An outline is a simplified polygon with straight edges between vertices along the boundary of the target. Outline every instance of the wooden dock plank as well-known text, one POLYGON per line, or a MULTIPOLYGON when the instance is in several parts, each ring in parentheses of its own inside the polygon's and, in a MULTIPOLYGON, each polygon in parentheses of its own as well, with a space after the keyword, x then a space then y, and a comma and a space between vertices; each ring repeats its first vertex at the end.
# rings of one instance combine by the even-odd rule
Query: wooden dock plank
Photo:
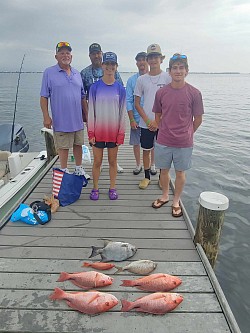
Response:
MULTIPOLYGON (((1 241, 1 246, 11 246, 15 247, 20 246, 46 247, 66 247, 73 248, 71 247, 84 248, 90 248, 93 244, 98 247, 102 247, 104 242, 100 240, 98 241, 94 240, 91 238, 83 239, 83 237, 66 237, 50 236, 43 237, 37 236, 15 236, 15 238, 12 236, 5 236, 2 242, 1 241)), ((191 239, 133 239, 133 242, 138 248, 143 249, 147 248, 156 249, 195 249, 194 244, 191 239)), ((123 242, 128 242, 130 239, 123 238, 123 242)))
MULTIPOLYGON (((26 273, 30 272, 34 273, 38 272, 49 273, 59 273, 66 270, 70 273, 82 268, 83 260, 72 259, 68 260, 64 259, 28 259, 22 258, 22 261, 18 258, 0 258, 0 272, 15 272, 19 273, 23 272, 26 273)), ((178 275, 182 274, 182 276, 186 275, 203 276, 207 274, 202 263, 200 262, 189 262, 188 266, 185 262, 161 262, 159 261, 156 268, 154 272, 158 273, 163 271, 169 274, 178 275)), ((131 262, 129 261, 124 261, 115 263, 118 266, 124 266, 131 262)), ((113 269, 106 271, 105 270, 105 274, 113 274, 116 270, 114 267, 113 269)), ((131 274, 124 270, 123 275, 131 276, 131 274)))
MULTIPOLYGON (((83 228, 87 227, 105 229, 124 229, 124 222, 117 220, 110 220, 92 219, 94 218, 84 220, 80 219, 71 219, 70 221, 62 218, 58 219, 53 218, 53 223, 49 223, 45 226, 47 231, 47 228, 73 228, 72 226, 83 228)), ((164 230, 175 229, 182 229, 187 230, 187 225, 183 220, 173 221, 168 221, 154 220, 154 222, 150 221, 137 221, 131 220, 126 222, 126 228, 129 229, 133 228, 134 229, 160 229, 164 230)), ((29 229, 27 226, 18 222, 14 223, 10 223, 6 225, 4 229, 0 233, 1 234, 6 235, 14 231, 16 229, 9 229, 12 228, 16 228, 17 225, 18 235, 21 229, 22 233, 29 229)), ((36 235, 38 232, 36 229, 36 235)), ((39 229, 39 234, 41 231, 39 229)))
MULTIPOLYGON (((53 220, 50 225, 51 227, 48 226, 39 228, 39 226, 35 227, 30 227, 10 228, 6 229, 9 236, 10 235, 39 235, 40 237, 47 236, 66 236, 71 237, 80 236, 86 238, 96 238, 94 239, 103 238, 114 239, 118 238, 127 239, 135 239, 139 238, 144 239, 168 239, 172 238, 177 239, 190 239, 190 235, 188 230, 171 229, 171 230, 163 229, 165 230, 155 229, 134 229, 132 234, 130 228, 113 228, 109 229, 105 228, 83 228, 86 226, 85 222, 79 221, 71 224, 69 220, 68 227, 62 227, 58 226, 58 228, 52 227, 52 224, 56 225, 53 220)), ((1 235, 6 235, 4 230, 0 234, 1 235)))
POLYGON ((170 313, 162 317, 137 313, 118 313, 108 312, 95 317, 81 314, 71 310, 63 311, 33 310, 21 309, 17 310, 9 309, 5 309, 1 311, 2 318, 1 323, 0 332, 29 332, 32 326, 32 332, 57 332, 78 333, 76 332, 88 333, 92 332, 99 333, 103 332, 110 333, 157 333, 164 333, 168 332, 181 333, 229 333, 228 326, 222 313, 170 313), (138 331, 138 324, 140 328, 138 331), (100 325, 100 319, 102 324, 100 325))
MULTIPOLYGON (((13 257, 18 258, 42 258, 63 259, 61 258, 70 259, 78 259, 87 260, 89 257, 91 252, 90 249, 72 247, 68 248, 54 247, 47 247, 43 248, 37 247, 26 247, 0 246, 1 257, 9 258, 13 257)), ((138 252, 133 256, 133 260, 146 259, 158 261, 200 261, 199 257, 196 250, 182 250, 144 249, 138 252)), ((94 258, 95 259, 99 259, 99 256, 94 258)))

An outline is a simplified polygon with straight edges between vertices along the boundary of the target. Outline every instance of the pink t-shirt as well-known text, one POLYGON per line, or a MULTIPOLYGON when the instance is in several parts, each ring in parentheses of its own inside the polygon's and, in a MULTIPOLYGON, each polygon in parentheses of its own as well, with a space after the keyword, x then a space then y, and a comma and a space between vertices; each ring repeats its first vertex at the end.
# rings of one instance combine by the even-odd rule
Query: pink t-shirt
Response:
POLYGON ((159 125, 159 129, 157 139, 157 143, 167 146, 172 147, 184 148, 193 146, 193 117, 195 116, 202 115, 204 112, 202 96, 199 90, 187 83, 186 82, 184 87, 180 89, 175 89, 169 84, 157 91, 153 108, 153 112, 162 114, 159 125))

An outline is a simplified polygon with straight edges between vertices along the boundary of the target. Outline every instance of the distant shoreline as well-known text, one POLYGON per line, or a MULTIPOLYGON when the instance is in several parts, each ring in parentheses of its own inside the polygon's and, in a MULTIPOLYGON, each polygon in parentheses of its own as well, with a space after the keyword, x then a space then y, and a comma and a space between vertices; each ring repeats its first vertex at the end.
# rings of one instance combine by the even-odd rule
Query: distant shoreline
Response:
MULTIPOLYGON (((189 74, 250 74, 248 73, 232 72, 189 72, 189 74)), ((7 74, 12 73, 19 74, 19 71, 0 71, 0 73, 4 73, 7 74)), ((23 71, 20 73, 43 73, 43 71, 23 71)), ((124 71, 119 72, 122 73, 135 73, 137 72, 124 71)))

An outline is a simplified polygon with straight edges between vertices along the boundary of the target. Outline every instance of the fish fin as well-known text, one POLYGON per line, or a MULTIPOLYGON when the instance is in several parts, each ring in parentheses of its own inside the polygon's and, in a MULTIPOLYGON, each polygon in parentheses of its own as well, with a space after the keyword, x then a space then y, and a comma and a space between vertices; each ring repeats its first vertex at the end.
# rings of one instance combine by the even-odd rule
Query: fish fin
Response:
POLYGON ((83 267, 91 267, 92 264, 87 262, 84 262, 82 266, 83 267))
MULTIPOLYGON (((145 290, 145 288, 144 286, 139 285, 135 285, 136 288, 140 290, 145 290)), ((146 289, 147 291, 151 291, 147 289, 146 289)))
POLYGON ((96 292, 95 296, 94 294, 93 297, 89 300, 88 304, 90 304, 100 296, 99 293, 96 292))
POLYGON ((102 259, 101 258, 101 262, 105 263, 111 261, 111 260, 106 258, 106 257, 101 255, 102 259))
POLYGON ((85 290, 89 289, 89 288, 82 285, 73 280, 71 280, 72 283, 82 289, 86 289, 85 290))
POLYGON ((69 307, 75 310, 77 310, 73 304, 72 305, 71 301, 67 300, 66 303, 69 307))
POLYGON ((70 274, 66 272, 61 272, 61 273, 57 281, 58 282, 62 282, 70 279, 70 274))
POLYGON ((133 280, 122 280, 122 284, 119 286, 133 286, 133 280))
POLYGON ((124 312, 130 311, 133 307, 133 303, 126 300, 123 300, 122 298, 121 302, 122 306, 121 311, 124 312))
POLYGON ((69 293, 75 295, 78 294, 82 294, 82 292, 80 291, 74 291, 72 292, 69 293))
POLYGON ((114 242, 113 241, 109 239, 100 238, 97 240, 103 240, 104 242, 104 247, 106 247, 110 242, 114 242))
POLYGON ((54 290, 54 291, 49 297, 49 299, 54 300, 59 299, 63 299, 65 296, 65 292, 61 289, 56 287, 54 290))
POLYGON ((114 273, 115 274, 122 272, 124 270, 123 267, 117 266, 114 267, 117 269, 114 273))
POLYGON ((90 256, 89 257, 89 258, 97 256, 99 254, 100 254, 101 251, 98 251, 102 249, 103 248, 99 247, 92 246, 92 252, 90 256))
POLYGON ((149 279, 153 280, 158 279, 164 277, 166 277, 166 275, 162 273, 163 274, 160 273, 158 274, 156 275, 158 276, 153 276, 153 274, 148 276, 151 278, 149 279))

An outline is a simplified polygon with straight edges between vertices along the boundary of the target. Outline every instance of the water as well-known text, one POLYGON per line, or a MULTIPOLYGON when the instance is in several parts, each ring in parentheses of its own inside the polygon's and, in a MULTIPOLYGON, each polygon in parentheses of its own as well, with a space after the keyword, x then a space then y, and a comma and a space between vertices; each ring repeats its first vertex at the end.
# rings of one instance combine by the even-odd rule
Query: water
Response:
MULTIPOLYGON (((250 138, 250 75, 246 74, 189 74, 187 81, 201 90, 203 97, 205 108, 204 122, 195 135, 195 143, 192 169, 187 172, 187 181, 182 199, 194 226, 195 226, 198 212, 198 197, 202 191, 213 191, 221 193, 228 197, 230 206, 227 210, 221 238, 220 251, 215 269, 215 272, 238 323, 243 333, 249 332, 249 319, 250 303, 248 281, 250 270, 249 242, 250 234, 249 204, 250 200, 250 174, 249 170, 250 162, 249 152, 250 138)), ((30 151, 39 151, 45 148, 44 139, 39 133, 43 123, 39 103, 39 96, 42 73, 22 73, 18 96, 16 121, 24 126, 30 145, 30 151)), ((7 73, 0 73, 0 104, 1 122, 12 122, 18 74, 7 73)), ((132 73, 121 73, 124 83, 132 73)))

